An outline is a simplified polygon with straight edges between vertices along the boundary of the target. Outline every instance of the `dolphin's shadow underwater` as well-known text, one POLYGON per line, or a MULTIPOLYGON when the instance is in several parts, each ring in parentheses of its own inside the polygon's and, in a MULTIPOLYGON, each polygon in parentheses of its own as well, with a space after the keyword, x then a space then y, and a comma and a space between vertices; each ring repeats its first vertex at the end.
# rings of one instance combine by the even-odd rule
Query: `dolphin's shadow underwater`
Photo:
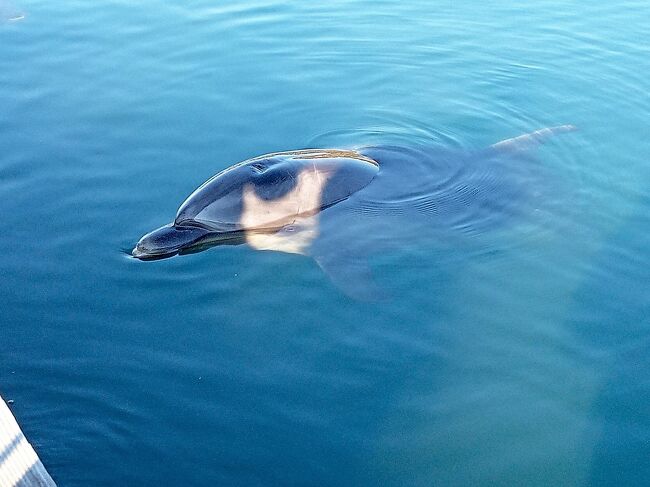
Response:
POLYGON ((246 244, 255 249, 302 254, 312 257, 345 294, 360 299, 373 299, 378 293, 370 276, 367 256, 393 248, 404 248, 424 239, 482 233, 486 229, 497 227, 534 206, 528 203, 536 197, 539 180, 525 156, 528 152, 553 134, 575 130, 573 126, 565 125, 541 130, 499 142, 482 150, 461 152, 421 146, 371 146, 353 150, 329 149, 311 149, 268 154, 238 163, 216 174, 197 189, 182 203, 173 222, 143 236, 131 253, 140 260, 153 260, 202 251, 215 246, 246 244))

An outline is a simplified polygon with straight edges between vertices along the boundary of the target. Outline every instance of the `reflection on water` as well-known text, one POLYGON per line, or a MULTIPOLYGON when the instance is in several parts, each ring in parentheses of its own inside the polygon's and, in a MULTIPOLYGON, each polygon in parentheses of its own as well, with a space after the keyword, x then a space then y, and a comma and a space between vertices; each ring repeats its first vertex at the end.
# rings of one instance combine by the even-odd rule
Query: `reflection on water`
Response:
POLYGON ((456 2, 280 2, 276 0, 165 2, 97 2, 24 0, 25 21, 0 25, 0 197, 3 220, 0 255, 0 388, 43 461, 60 485, 514 485, 637 485, 647 478, 650 435, 647 284, 649 141, 643 134, 650 105, 647 1, 627 0, 598 4, 557 1, 523 6, 504 1, 463 5, 456 2), (342 287, 383 292, 391 299, 359 302, 342 294, 311 258, 232 245, 177 258, 142 263, 121 254, 145 232, 171 220, 181 200, 216 172, 253 155, 305 147, 378 148, 393 161, 390 146, 404 147, 397 164, 385 165, 377 189, 322 214, 320 230, 321 263, 342 287), (533 151, 488 156, 481 150, 502 139, 560 123, 573 123, 581 130, 556 137, 533 151))
POLYGON ((8 0, 0 0, 0 22, 16 22, 24 19, 26 14, 14 5, 8 0))

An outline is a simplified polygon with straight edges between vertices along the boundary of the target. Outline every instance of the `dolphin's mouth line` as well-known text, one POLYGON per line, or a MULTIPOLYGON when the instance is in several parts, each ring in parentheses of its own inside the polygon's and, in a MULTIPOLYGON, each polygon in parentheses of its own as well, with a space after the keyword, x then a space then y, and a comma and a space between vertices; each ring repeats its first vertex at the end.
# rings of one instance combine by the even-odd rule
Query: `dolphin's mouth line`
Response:
POLYGON ((131 257, 135 259, 145 261, 149 261, 158 260, 171 257, 177 255, 180 251, 160 252, 148 252, 140 251, 136 246, 131 253, 131 257))
POLYGON ((142 260, 153 260, 157 258, 168 257, 175 255, 180 251, 182 247, 174 248, 155 249, 149 250, 145 250, 137 245, 131 252, 132 257, 142 260))
POLYGON ((190 248, 199 245, 219 244, 223 243, 226 244, 231 241, 238 240, 238 241, 245 236, 245 230, 232 230, 234 231, 218 232, 211 232, 201 237, 196 241, 190 244, 181 247, 181 251, 187 248, 190 248))

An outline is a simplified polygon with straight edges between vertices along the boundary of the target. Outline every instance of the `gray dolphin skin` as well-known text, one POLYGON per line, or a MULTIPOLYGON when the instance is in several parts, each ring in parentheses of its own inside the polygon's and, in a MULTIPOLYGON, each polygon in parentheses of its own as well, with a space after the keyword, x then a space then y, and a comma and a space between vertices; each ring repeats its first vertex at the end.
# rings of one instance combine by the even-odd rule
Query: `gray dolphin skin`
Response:
POLYGON ((374 146, 353 150, 333 149, 312 149, 266 154, 234 165, 220 172, 201 185, 181 204, 174 221, 143 236, 132 251, 133 256, 142 260, 152 260, 201 251, 215 246, 245 244, 255 249, 302 254, 312 257, 345 293, 364 299, 374 291, 359 291, 372 288, 365 256, 369 253, 403 245, 424 235, 480 232, 483 228, 497 225, 525 208, 525 199, 535 192, 537 183, 520 159, 522 155, 554 134, 574 130, 573 126, 563 125, 504 140, 482 150, 460 152, 428 147, 374 146))

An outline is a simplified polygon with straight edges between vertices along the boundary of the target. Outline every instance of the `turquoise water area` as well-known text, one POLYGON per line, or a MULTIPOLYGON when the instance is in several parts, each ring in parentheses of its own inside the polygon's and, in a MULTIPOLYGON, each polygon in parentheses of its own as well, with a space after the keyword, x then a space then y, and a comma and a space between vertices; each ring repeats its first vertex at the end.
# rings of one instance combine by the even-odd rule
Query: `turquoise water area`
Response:
MULTIPOLYGON (((493 485, 645 485, 650 477, 650 180, 648 124, 650 117, 650 6, 646 1, 580 2, 560 0, 533 2, 372 1, 282 2, 277 0, 168 2, 0 0, 0 390, 50 472, 61 486, 258 485, 370 486, 493 485), (140 262, 125 255, 142 234, 171 220, 183 199, 208 177, 235 162, 267 152, 304 148, 423 143, 464 153, 541 127, 573 123, 579 131, 560 135, 520 160, 519 170, 539 169, 531 188, 543 196, 508 221, 430 237, 417 244, 368 253, 376 282, 390 297, 377 301, 357 301, 344 293, 308 257, 232 246, 155 262, 140 262)), ((506 175, 495 168, 486 173, 496 182, 506 175)))

